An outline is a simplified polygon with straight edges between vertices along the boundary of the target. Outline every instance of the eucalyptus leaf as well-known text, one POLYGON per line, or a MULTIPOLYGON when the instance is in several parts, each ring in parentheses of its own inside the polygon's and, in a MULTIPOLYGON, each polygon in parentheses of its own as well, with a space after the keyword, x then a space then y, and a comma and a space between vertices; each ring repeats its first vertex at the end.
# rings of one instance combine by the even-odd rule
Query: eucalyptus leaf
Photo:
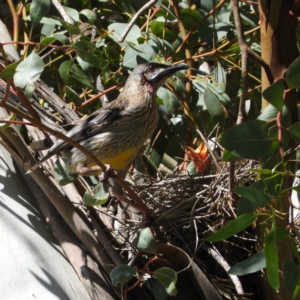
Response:
POLYGON ((208 239, 211 242, 216 242, 221 241, 228 238, 245 229, 253 223, 259 215, 260 214, 247 213, 249 214, 243 214, 239 216, 235 219, 231 221, 222 228, 216 232, 211 235, 208 239))
POLYGON ((126 265, 120 265, 118 266, 117 266, 111 271, 110 276, 113 286, 117 286, 119 284, 124 284, 128 282, 135 274, 135 270, 133 267, 126 265))
POLYGON ((266 239, 264 251, 265 256, 266 260, 266 265, 267 277, 270 284, 274 289, 279 289, 280 286, 278 268, 278 252, 276 246, 276 238, 275 233, 276 232, 272 231, 267 235, 266 239))
POLYGON ((147 253, 153 254, 157 254, 157 244, 149 227, 141 229, 138 233, 137 246, 138 249, 147 253))
POLYGON ((243 186, 239 186, 234 189, 235 192, 240 195, 251 201, 257 205, 259 205, 256 207, 261 207, 269 205, 271 200, 269 196, 268 196, 263 192, 254 188, 243 186))
POLYGON ((289 89, 291 89, 300 88, 300 75, 299 71, 300 67, 300 57, 298 57, 288 68, 286 74, 286 79, 289 89))
POLYGON ((236 275, 240 276, 252 273, 254 273, 266 267, 266 260, 264 254, 264 249, 262 249, 262 250, 256 253, 247 259, 237 264, 230 268, 231 269, 227 272, 231 275, 236 275))
POLYGON ((299 142, 300 140, 300 122, 296 122, 298 123, 295 123, 288 128, 288 131, 291 137, 297 142, 299 142))
POLYGON ((163 267, 154 271, 153 274, 165 287, 167 294, 171 296, 175 296, 177 293, 178 292, 176 288, 177 277, 177 273, 172 269, 168 267, 163 267))
POLYGON ((54 166, 54 175, 56 180, 59 184, 59 185, 63 186, 72 182, 78 177, 78 175, 69 173, 66 168, 66 162, 63 158, 59 157, 55 163, 54 166))
POLYGON ((25 88, 27 84, 31 85, 39 79, 42 72, 43 72, 44 68, 44 63, 43 61, 38 54, 34 51, 32 51, 32 53, 16 67, 16 72, 14 75, 14 79, 15 85, 21 88, 25 88))
POLYGON ((226 149, 233 154, 240 157, 244 158, 253 159, 257 159, 263 156, 268 151, 272 144, 272 140, 267 134, 263 128, 263 123, 253 122, 245 122, 234 126, 222 133, 218 138, 218 142, 226 149))
POLYGON ((270 103, 279 110, 281 110, 283 106, 284 100, 283 101, 284 87, 284 83, 283 79, 280 79, 268 87, 263 91, 263 97, 270 103))
POLYGON ((33 0, 30 6, 30 18, 32 23, 32 27, 36 27, 40 22, 43 17, 47 14, 50 8, 50 0, 33 0))
POLYGON ((61 64, 59 71, 59 73, 61 77, 64 81, 67 84, 74 87, 89 88, 94 89, 93 85, 90 82, 90 80, 86 74, 75 64, 73 60, 67 60, 61 64))
POLYGON ((298 284, 299 286, 300 276, 300 270, 299 265, 298 265, 291 261, 285 261, 283 264, 283 274, 285 285, 288 291, 292 296, 297 286, 298 284))

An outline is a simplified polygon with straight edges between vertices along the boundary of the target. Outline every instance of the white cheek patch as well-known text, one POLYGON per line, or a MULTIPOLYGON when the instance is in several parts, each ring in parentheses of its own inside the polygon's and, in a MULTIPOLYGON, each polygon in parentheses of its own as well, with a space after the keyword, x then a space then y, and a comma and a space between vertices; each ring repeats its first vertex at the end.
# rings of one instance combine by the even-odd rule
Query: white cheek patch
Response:
POLYGON ((150 92, 148 93, 153 93, 153 87, 148 81, 147 83, 146 81, 145 86, 146 91, 150 92))

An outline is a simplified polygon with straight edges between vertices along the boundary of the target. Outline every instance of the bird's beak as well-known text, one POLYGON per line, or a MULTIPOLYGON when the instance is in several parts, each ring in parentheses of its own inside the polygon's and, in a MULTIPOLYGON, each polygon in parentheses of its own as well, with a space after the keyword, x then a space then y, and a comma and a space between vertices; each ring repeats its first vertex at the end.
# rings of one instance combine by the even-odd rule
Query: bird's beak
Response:
POLYGON ((179 65, 175 66, 171 66, 161 70, 158 74, 149 81, 152 86, 154 86, 160 83, 169 77, 173 74, 178 71, 184 70, 190 68, 186 65, 179 65))

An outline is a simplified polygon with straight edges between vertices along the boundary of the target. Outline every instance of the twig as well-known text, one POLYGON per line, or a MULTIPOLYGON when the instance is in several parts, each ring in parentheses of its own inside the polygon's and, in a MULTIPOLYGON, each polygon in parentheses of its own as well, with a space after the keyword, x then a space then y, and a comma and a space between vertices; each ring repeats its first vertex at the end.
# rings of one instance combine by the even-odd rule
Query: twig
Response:
POLYGON ((158 1, 156 0, 151 0, 145 4, 134 16, 130 22, 122 35, 119 39, 119 42, 123 42, 127 35, 137 19, 142 13, 144 11, 149 8, 158 1))
POLYGON ((64 20, 65 21, 70 24, 74 24, 74 22, 65 10, 61 4, 58 0, 52 0, 53 5, 54 5, 64 20))
MULTIPOLYGON (((206 250, 208 254, 210 254, 223 269, 224 269, 227 273, 230 268, 229 264, 228 264, 222 256, 217 250, 207 246, 208 245, 204 245, 204 249, 206 250)), ((228 274, 230 277, 235 287, 237 292, 239 295, 243 295, 244 293, 241 282, 240 281, 236 275, 232 275, 228 274)))

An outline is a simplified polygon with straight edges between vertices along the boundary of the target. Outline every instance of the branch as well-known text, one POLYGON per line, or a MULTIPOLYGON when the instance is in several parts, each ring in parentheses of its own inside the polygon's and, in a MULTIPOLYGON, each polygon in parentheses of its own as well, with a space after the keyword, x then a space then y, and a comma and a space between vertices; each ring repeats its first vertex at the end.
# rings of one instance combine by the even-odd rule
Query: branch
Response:
POLYGON ((158 1, 156 0, 151 0, 145 4, 134 16, 130 22, 122 35, 119 40, 119 42, 123 42, 127 35, 137 19, 145 10, 149 8, 158 1))

